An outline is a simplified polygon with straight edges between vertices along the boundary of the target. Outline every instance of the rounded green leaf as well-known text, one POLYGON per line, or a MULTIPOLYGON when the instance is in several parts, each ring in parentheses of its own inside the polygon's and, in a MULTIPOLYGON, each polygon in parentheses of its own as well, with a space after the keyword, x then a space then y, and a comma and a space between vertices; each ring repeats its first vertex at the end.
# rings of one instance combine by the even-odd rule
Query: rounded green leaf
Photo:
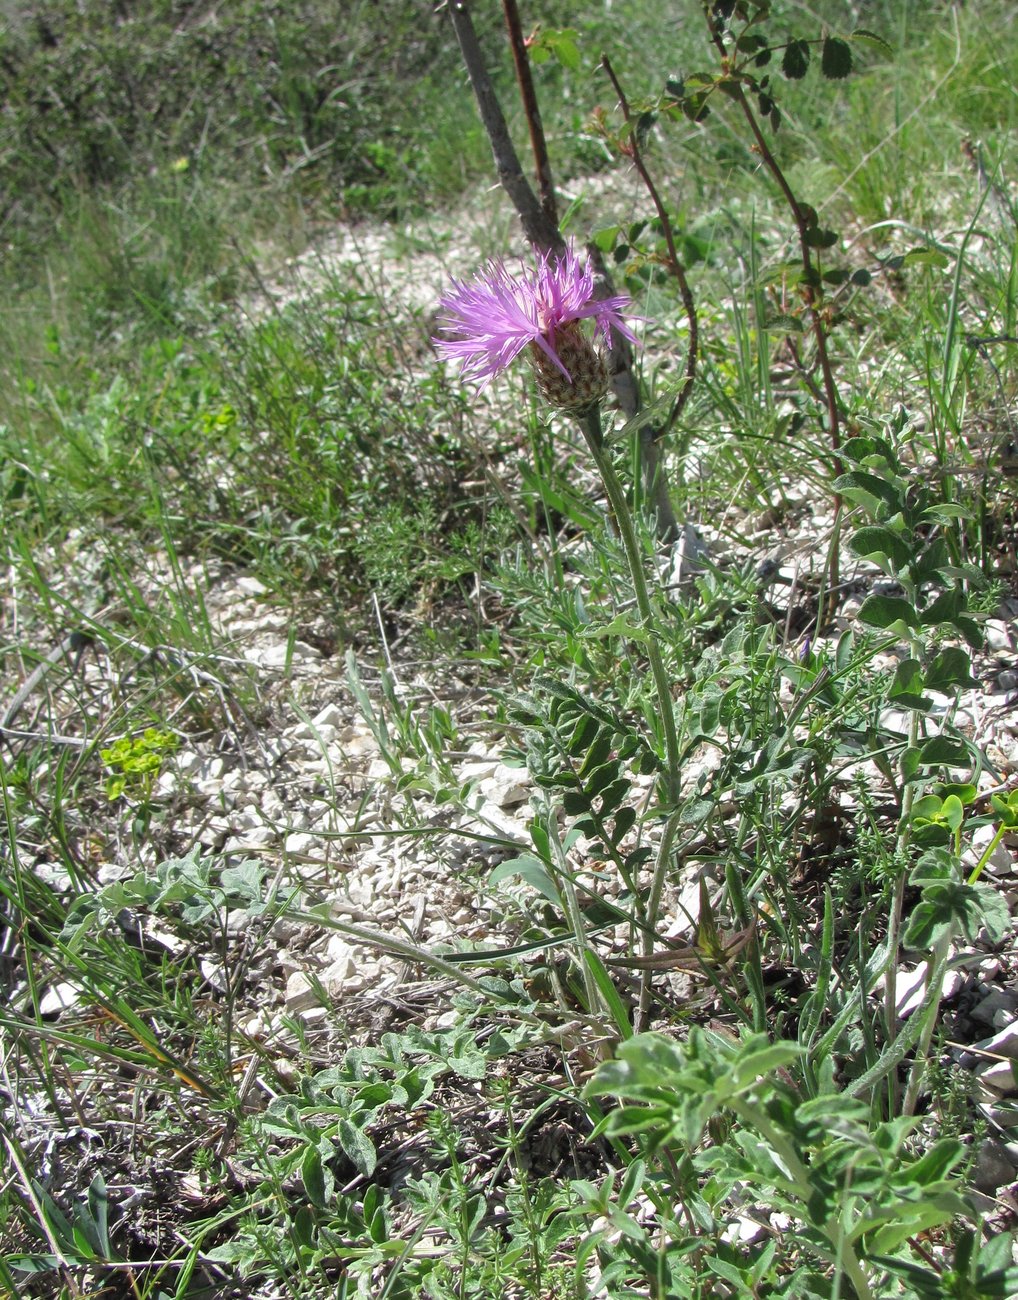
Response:
POLYGON ((794 80, 802 79, 808 70, 810 58, 810 48, 808 42, 803 40, 793 40, 786 46, 782 61, 782 73, 786 78, 794 80))
POLYGON ((860 607, 858 615, 860 621, 870 626, 889 630, 904 629, 917 629, 919 625, 919 618, 912 604, 906 598, 873 593, 868 596, 860 607))
POLYGON ((911 556, 911 550, 900 536, 887 527, 868 526, 858 529, 853 535, 849 543, 853 552, 861 558, 870 558, 888 573, 895 574, 907 569, 911 556))
POLYGON ((829 79, 843 79, 851 73, 852 67, 852 52, 848 42, 836 37, 827 37, 824 41, 822 50, 821 69, 824 76, 829 79))

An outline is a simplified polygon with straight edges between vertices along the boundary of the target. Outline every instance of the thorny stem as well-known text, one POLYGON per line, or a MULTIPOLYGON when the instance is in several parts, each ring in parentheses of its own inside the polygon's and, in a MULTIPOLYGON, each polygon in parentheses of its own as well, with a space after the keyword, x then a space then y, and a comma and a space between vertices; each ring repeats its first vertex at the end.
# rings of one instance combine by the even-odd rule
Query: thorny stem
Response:
POLYGON ((548 150, 518 10, 516 0, 503 0, 503 8, 519 87, 529 131, 542 209, 545 215, 557 228, 558 222, 556 201, 548 150))
POLYGON ((631 159, 653 203, 661 224, 668 254, 668 269, 677 282, 689 325, 689 341, 685 373, 682 385, 663 427, 655 433, 660 438, 672 428, 680 416, 691 394, 695 379, 699 348, 697 311, 684 266, 678 254, 670 217, 642 156, 637 133, 632 124, 630 105, 615 71, 607 54, 602 54, 601 63, 617 95, 621 112, 630 132, 624 149, 631 159))
MULTIPOLYGON (((803 294, 809 314, 822 376, 834 473, 839 476, 845 471, 840 455, 840 401, 827 344, 827 329, 821 309, 822 293, 813 283, 815 272, 812 259, 812 252, 807 236, 809 225, 806 215, 768 144, 756 115, 746 96, 741 82, 734 79, 726 84, 745 117, 755 141, 759 155, 778 186, 793 216, 797 229, 804 275, 803 294)), ((705 5, 705 13, 711 38, 726 68, 730 56, 716 24, 705 5)), ((836 546, 831 552, 829 586, 832 591, 840 585, 839 551, 836 546)), ((834 502, 836 511, 841 507, 840 497, 835 495, 834 502)))
MULTIPOLYGON (((664 793, 668 816, 662 834, 645 911, 642 944, 643 956, 650 956, 654 949, 656 927, 678 827, 678 805, 681 793, 680 755, 671 686, 656 637, 658 622, 644 572, 644 559, 624 491, 604 448, 599 407, 595 405, 578 417, 584 437, 601 479, 625 550, 641 622, 648 634, 645 647, 653 678, 664 737, 666 766, 664 793)), ((645 1024, 649 1010, 652 969, 642 972, 637 1030, 645 1024)))

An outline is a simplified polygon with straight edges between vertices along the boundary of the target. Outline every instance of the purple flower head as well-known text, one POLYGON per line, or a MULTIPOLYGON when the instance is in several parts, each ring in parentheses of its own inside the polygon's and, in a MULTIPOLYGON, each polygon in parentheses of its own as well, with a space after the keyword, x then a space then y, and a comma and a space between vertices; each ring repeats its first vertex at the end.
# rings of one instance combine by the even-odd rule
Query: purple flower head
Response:
POLYGON ((592 318, 596 332, 607 345, 612 327, 634 342, 635 338, 619 313, 629 300, 623 296, 594 299, 594 272, 588 257, 581 261, 570 247, 560 256, 539 252, 536 270, 522 266, 518 275, 511 274, 501 260, 490 262, 482 276, 469 283, 453 280, 453 290, 441 300, 440 328, 448 337, 433 340, 441 356, 460 361, 464 377, 477 381, 482 389, 528 347, 539 379, 549 396, 563 406, 588 405, 607 389, 607 373, 602 360, 576 322, 592 318))

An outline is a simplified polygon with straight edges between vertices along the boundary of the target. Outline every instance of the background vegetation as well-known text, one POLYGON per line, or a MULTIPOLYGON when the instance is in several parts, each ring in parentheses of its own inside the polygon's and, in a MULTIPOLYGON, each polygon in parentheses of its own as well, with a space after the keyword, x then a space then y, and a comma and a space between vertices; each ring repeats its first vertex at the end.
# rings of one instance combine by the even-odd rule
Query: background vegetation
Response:
MULTIPOLYGON (((660 232, 617 157, 615 98, 597 65, 606 48, 637 111, 698 303, 703 351, 694 395, 666 448, 677 513, 704 522, 713 556, 690 589, 663 605, 661 635, 689 758, 708 742, 715 759, 684 791, 687 859, 716 885, 696 935, 710 1012, 667 1002, 657 1020, 684 1048, 637 1036, 614 1065, 558 1029, 566 1005, 592 1040, 632 1035, 628 985, 582 948, 546 808, 516 870, 475 868, 516 957, 472 967, 439 1034, 414 1022, 376 1041, 340 1022, 317 1050, 292 1023, 297 1075, 288 1078, 235 1027, 259 992, 245 984, 244 924, 265 933, 293 901, 264 868, 195 854, 154 785, 180 748, 275 725, 253 678, 234 671, 205 601, 202 570, 256 575, 296 637, 380 663, 375 629, 485 700, 469 721, 579 818, 601 817, 602 871, 584 921, 592 934, 635 915, 643 860, 618 849, 638 815, 632 775, 661 761, 660 725, 628 616, 633 594, 575 430, 551 423, 521 372, 479 404, 433 358, 431 310, 397 309, 385 285, 322 257, 318 284, 295 298, 279 289, 287 259, 384 222, 407 257, 436 252, 458 268, 503 250, 510 221, 490 187, 490 154, 446 16, 425 1, 284 2, 7 3, 1 6, 0 500, 4 593, 2 972, 12 997, 0 1020, 3 1086, 0 1280, 18 1294, 490 1296, 613 1296, 1001 1295, 1014 1293, 1008 1201, 967 1200, 984 1127, 968 1075, 951 1066, 934 1005, 914 1034, 888 1023, 876 976, 902 932, 916 957, 962 933, 1013 980, 1008 923, 975 877, 952 894, 923 852, 967 850, 1014 829, 1007 754, 987 757, 953 710, 958 692, 1002 669, 983 654, 982 623, 1013 593, 1018 247, 1013 169, 1018 21, 1007 1, 829 0, 820 15, 777 2, 766 29, 776 43, 863 31, 850 78, 781 80, 781 127, 768 135, 790 185, 837 237, 831 255, 832 348, 852 453, 835 467, 787 264, 795 254, 788 214, 734 108, 717 95, 700 123, 677 110, 669 84, 717 70, 698 3, 631 0, 527 9, 523 22, 571 35, 577 53, 534 67, 557 179, 577 238, 595 230, 647 322, 643 378, 651 399, 673 393, 688 336, 680 296, 658 264, 660 232), (218 1143, 187 1155, 197 1209, 174 1186, 158 1264, 110 1220, 125 1155, 45 1164, 34 1106, 56 1135, 136 1123, 147 1160, 169 1169, 186 1133, 214 1129, 218 1143), (838 471, 857 560, 831 601, 825 573, 835 488, 838 471), (590 1148, 559 1163, 535 1157, 530 1137, 549 1121, 576 1129, 590 1148), (51 691, 44 665, 100 644, 102 680, 72 674, 51 691), (277 1097, 255 1117, 234 1069, 243 1045, 277 1097), (899 1115, 915 1057, 932 1061, 917 1134, 899 1115), (160 957, 123 939, 124 911, 177 935, 160 957), (780 1216, 758 1237, 720 1236, 741 1201, 780 1216), (191 993, 208 952, 235 973, 209 1002, 191 993), (137 1072, 158 1081, 158 1116, 130 1120, 137 1072), (395 1170, 392 1133, 414 1116, 417 1165, 395 1170), (42 1005, 55 983, 75 989, 72 1023, 42 1005), (855 617, 873 587, 899 605, 855 617), (148 865, 111 886, 100 865, 148 865), (481 1110, 498 1157, 478 1156, 481 1110), (917 701, 932 688, 951 701, 934 715, 917 701), (689 1023, 713 1017, 724 1033, 689 1036, 689 1023), (789 555, 802 567, 790 589, 779 571, 789 555), (980 800, 991 773, 1005 810, 980 800), (760 943, 725 952, 755 925, 760 943)), ((383 672, 369 693, 354 669, 348 694, 372 724, 392 776, 385 795, 394 830, 471 803, 454 766, 470 742, 455 707, 407 700, 383 672)), ((499 6, 474 4, 484 51, 507 106, 516 103, 499 6)), ((654 838, 654 810, 639 804, 639 833, 654 838)), ((495 860, 522 849, 490 834, 495 860)), ((615 445, 627 482, 636 449, 615 445)))

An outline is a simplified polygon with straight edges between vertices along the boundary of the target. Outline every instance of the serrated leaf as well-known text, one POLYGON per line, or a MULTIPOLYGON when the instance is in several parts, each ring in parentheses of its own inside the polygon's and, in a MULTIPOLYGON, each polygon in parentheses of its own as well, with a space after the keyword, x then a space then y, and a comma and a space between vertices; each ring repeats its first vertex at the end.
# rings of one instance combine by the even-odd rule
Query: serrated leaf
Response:
POLYGON ((883 38, 877 34, 865 28, 856 28, 851 34, 851 40, 871 45, 890 56, 894 55, 893 47, 883 38))
POLYGON ((804 40, 791 40, 786 47, 782 60, 782 72, 785 77, 792 80, 799 80, 805 76, 809 66, 810 58, 810 47, 808 42, 804 40))
POLYGON ((553 52, 560 64, 571 71, 578 71, 581 66, 581 59, 580 50, 572 39, 563 33, 553 46, 553 52))
POLYGON ((852 72, 852 51, 848 43, 841 38, 829 36, 823 42, 821 61, 821 71, 826 78, 837 80, 846 78, 852 72))

